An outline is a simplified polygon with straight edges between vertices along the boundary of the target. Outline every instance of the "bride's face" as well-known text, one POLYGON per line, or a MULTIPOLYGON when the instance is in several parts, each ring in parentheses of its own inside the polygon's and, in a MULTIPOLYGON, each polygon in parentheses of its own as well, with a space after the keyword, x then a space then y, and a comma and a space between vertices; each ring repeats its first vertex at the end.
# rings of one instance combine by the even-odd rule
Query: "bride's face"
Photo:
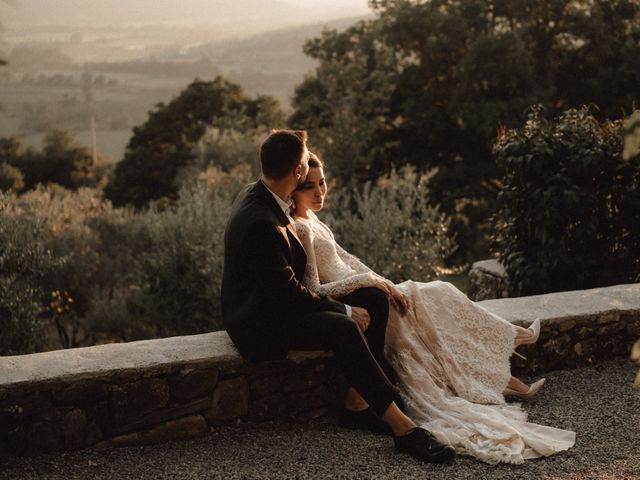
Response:
POLYGON ((296 210, 310 210, 315 212, 319 211, 323 208, 324 200, 327 191, 327 187, 324 175, 323 169, 318 167, 311 167, 304 181, 293 194, 293 198, 296 206, 296 210))

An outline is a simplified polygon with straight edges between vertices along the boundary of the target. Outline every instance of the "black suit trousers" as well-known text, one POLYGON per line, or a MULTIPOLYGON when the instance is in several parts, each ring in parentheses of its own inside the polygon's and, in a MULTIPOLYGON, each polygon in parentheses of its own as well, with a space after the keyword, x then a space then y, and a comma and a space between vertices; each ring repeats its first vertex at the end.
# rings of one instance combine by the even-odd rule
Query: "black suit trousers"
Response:
POLYGON ((364 335, 367 340, 369 347, 374 357, 391 382, 395 384, 395 376, 392 368, 384 356, 384 348, 386 329, 389 316, 389 302, 387 296, 381 290, 371 287, 357 290, 343 297, 337 298, 341 303, 366 309, 370 317, 370 323, 364 335))
POLYGON ((384 337, 388 315, 388 303, 386 297, 380 292, 385 302, 377 294, 365 291, 375 289, 363 289, 347 296, 352 301, 351 306, 361 306, 370 310, 371 323, 364 335, 351 318, 343 314, 332 312, 319 312, 308 314, 298 318, 289 325, 289 350, 325 350, 333 352, 340 367, 350 385, 364 398, 376 414, 382 416, 392 402, 397 401, 398 392, 389 380, 379 360, 388 366, 383 356, 384 337), (385 307, 387 312, 383 315, 385 307))

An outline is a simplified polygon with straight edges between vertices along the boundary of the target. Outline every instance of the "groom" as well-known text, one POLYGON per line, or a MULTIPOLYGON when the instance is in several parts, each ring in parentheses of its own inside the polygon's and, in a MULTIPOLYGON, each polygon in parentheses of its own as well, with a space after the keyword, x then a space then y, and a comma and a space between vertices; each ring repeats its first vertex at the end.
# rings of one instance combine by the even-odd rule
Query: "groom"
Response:
POLYGON ((365 291, 355 292, 349 299, 351 306, 334 299, 315 295, 301 284, 308 258, 292 226, 289 211, 289 196, 305 178, 308 171, 309 152, 306 146, 307 134, 303 131, 279 130, 271 133, 261 146, 260 154, 262 178, 242 191, 236 200, 225 233, 225 250, 222 286, 222 314, 226 330, 243 357, 251 362, 285 358, 289 350, 331 350, 350 385, 345 409, 341 415, 341 423, 352 428, 365 427, 375 430, 381 424, 392 431, 396 448, 424 461, 439 463, 450 461, 454 456, 454 450, 440 443, 427 431, 418 427, 396 406, 397 393, 380 366, 384 338, 385 312, 370 312, 358 305, 371 305, 370 297, 365 291))

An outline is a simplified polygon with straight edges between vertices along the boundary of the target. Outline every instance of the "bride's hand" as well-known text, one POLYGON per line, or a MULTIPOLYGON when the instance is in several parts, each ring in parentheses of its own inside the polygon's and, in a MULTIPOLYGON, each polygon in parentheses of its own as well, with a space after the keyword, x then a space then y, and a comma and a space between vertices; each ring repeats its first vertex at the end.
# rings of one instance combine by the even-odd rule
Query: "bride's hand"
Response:
POLYGON ((401 315, 401 316, 405 316, 410 308, 410 302, 408 297, 394 287, 390 287, 391 294, 390 295, 390 299, 392 304, 401 315))
POLYGON ((375 287, 384 292, 388 297, 393 307, 403 316, 409 311, 410 305, 408 298, 398 290, 396 288, 389 285, 382 280, 377 279, 375 287))

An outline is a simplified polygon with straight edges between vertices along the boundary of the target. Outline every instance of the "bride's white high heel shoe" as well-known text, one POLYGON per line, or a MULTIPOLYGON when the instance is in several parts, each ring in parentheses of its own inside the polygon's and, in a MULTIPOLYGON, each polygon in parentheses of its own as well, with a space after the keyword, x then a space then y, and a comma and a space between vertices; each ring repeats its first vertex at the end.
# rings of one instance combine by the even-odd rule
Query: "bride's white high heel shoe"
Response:
POLYGON ((545 383, 547 379, 543 378, 531 384, 529 388, 526 392, 520 392, 509 388, 505 388, 504 392, 504 396, 508 396, 515 397, 523 399, 527 399, 532 397, 537 394, 545 383))
POLYGON ((518 345, 523 345, 532 344, 536 343, 539 338, 541 330, 541 318, 536 318, 527 329, 532 332, 532 336, 530 338, 526 339, 518 345))
MULTIPOLYGON (((532 333, 531 337, 526 339, 517 345, 515 346, 517 347, 521 345, 527 345, 536 343, 539 338, 541 330, 541 318, 536 318, 531 324, 528 328, 532 333)), ((513 354, 526 361, 527 358, 514 350, 513 354)))

